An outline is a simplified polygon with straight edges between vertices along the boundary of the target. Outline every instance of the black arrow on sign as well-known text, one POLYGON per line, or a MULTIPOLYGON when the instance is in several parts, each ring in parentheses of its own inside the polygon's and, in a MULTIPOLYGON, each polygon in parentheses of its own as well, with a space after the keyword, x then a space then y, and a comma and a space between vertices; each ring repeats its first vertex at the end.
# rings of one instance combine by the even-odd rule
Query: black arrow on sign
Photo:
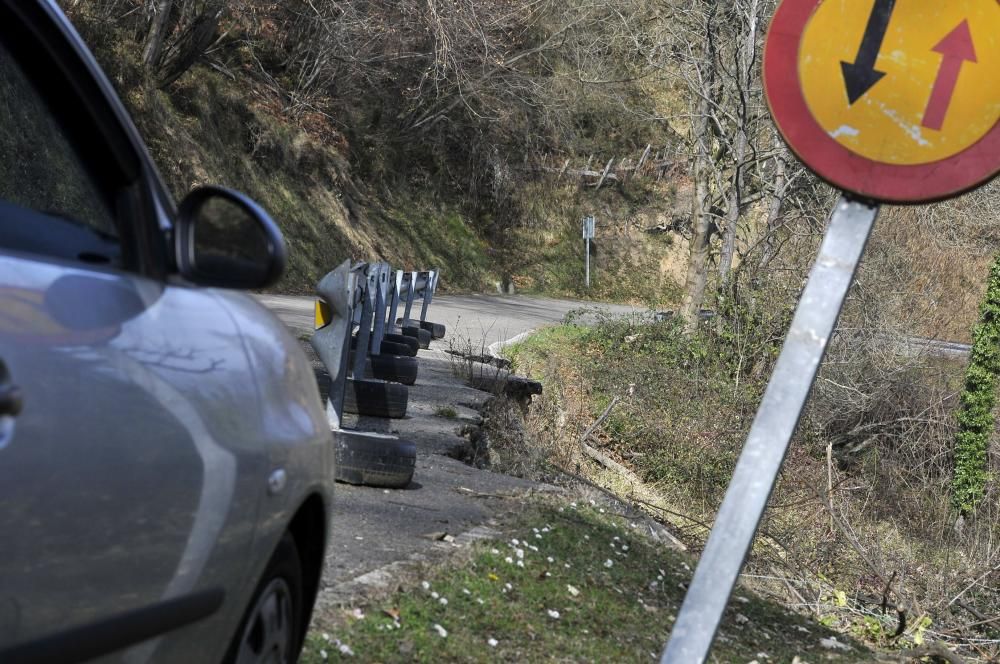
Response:
POLYGON ((841 62, 844 79, 849 103, 852 105, 886 75, 875 69, 875 63, 882 46, 892 14, 896 0, 875 0, 874 6, 870 15, 861 44, 854 63, 841 62))

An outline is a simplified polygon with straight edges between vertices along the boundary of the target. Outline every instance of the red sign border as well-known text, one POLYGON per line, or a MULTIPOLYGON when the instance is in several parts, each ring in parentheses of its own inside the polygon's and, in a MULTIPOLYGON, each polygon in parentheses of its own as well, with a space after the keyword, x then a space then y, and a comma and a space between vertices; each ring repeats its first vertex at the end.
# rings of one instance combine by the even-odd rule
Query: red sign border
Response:
POLYGON ((1000 173, 1000 121, 982 138, 964 151, 940 161, 919 165, 895 165, 874 161, 850 151, 828 135, 812 115, 805 100, 798 74, 798 57, 802 36, 811 17, 823 0, 782 0, 772 20, 764 49, 763 72, 765 96, 776 126, 793 152, 818 176, 834 186, 866 198, 891 203, 923 203, 950 198, 983 184, 1000 173))

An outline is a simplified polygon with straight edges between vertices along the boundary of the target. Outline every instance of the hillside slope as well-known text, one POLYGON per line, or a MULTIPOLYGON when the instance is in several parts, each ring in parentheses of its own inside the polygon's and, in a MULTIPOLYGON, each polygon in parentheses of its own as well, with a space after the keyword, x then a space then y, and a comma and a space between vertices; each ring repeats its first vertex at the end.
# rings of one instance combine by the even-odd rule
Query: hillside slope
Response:
MULTIPOLYGON (((290 266, 277 291, 306 293, 323 273, 346 258, 384 259, 402 268, 441 268, 445 290, 494 291, 498 286, 625 301, 672 302, 679 290, 677 265, 685 248, 643 232, 675 214, 677 185, 668 179, 636 178, 627 187, 610 179, 599 191, 582 180, 510 165, 510 153, 500 157, 507 191, 487 199, 466 184, 486 176, 475 172, 450 172, 465 155, 452 146, 442 155, 433 155, 435 137, 418 138, 431 146, 403 145, 408 139, 399 128, 385 129, 375 119, 389 103, 378 94, 352 103, 357 117, 317 110, 290 115, 287 100, 254 63, 280 48, 289 35, 276 29, 283 9, 256 3, 232 7, 222 28, 235 35, 169 85, 157 87, 142 60, 142 33, 129 15, 108 21, 111 2, 66 3, 66 10, 122 95, 171 190, 179 199, 195 185, 213 183, 244 190, 267 208, 281 226, 289 246, 290 266), (583 289, 583 252, 579 221, 587 212, 600 216, 592 290, 583 289), (672 245, 678 250, 677 259, 663 260, 672 245)), ((632 149, 635 162, 651 136, 634 140, 607 140, 605 150, 632 149)), ((592 140, 580 140, 581 147, 602 149, 592 140)), ((328 110, 341 107, 329 101, 328 110)))
MULTIPOLYGON (((289 243, 290 266, 277 291, 306 294, 323 273, 346 258, 387 260, 402 268, 441 268, 445 290, 489 292, 498 288, 674 307, 680 303, 697 216, 692 205, 697 190, 692 162, 700 141, 691 122, 700 94, 694 83, 698 36, 682 3, 625 0, 613 8, 578 2, 499 0, 420 3, 415 0, 315 4, 298 0, 180 0, 152 3, 135 0, 66 0, 64 7, 128 104, 168 184, 178 198, 197 184, 216 183, 244 190, 271 211, 289 243), (214 7, 217 26, 189 68, 166 84, 145 57, 155 5, 168 7, 167 39, 184 44, 186 19, 214 7), (597 217, 590 290, 584 289, 580 219, 590 213, 597 217), (631 175, 650 145, 644 172, 631 175)), ((879 325, 922 336, 967 340, 996 238, 991 223, 1000 186, 933 208, 886 210, 875 233, 862 278, 865 296, 880 303, 879 325)), ((793 303, 829 207, 830 190, 804 173, 789 170, 796 190, 781 192, 773 169, 783 150, 764 151, 774 134, 759 99, 759 80, 750 82, 759 104, 751 124, 761 150, 746 174, 744 200, 734 207, 728 199, 734 156, 725 115, 737 98, 721 92, 718 125, 707 139, 716 163, 704 216, 709 216, 706 307, 717 308, 722 223, 734 208, 739 214, 735 264, 760 257, 767 208, 781 209, 776 226, 782 259, 742 271, 744 295, 767 281, 782 282, 780 308, 793 303)))

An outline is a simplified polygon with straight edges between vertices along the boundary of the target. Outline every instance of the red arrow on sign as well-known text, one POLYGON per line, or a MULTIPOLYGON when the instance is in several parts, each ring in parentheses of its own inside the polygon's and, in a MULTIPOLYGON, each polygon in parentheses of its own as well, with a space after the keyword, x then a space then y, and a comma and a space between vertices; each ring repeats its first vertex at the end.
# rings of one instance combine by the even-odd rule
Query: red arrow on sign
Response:
POLYGON ((968 22, 966 19, 937 44, 932 50, 943 55, 943 59, 925 111, 922 126, 934 130, 941 129, 955 90, 963 61, 978 62, 968 22))

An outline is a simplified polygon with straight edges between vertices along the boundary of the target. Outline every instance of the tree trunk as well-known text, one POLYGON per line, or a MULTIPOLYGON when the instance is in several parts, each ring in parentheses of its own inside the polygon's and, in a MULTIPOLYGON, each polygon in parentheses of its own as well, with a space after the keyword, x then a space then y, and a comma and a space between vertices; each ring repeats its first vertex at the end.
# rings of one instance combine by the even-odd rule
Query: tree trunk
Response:
POLYGON ((758 16, 758 0, 751 0, 747 13, 747 30, 743 49, 736 55, 737 80, 739 99, 738 123, 734 158, 735 164, 731 190, 728 197, 728 207, 723 232, 723 243, 719 263, 720 287, 724 298, 727 293, 729 277, 734 259, 736 238, 740 216, 740 204, 743 186, 744 161, 748 147, 750 115, 748 106, 750 94, 751 70, 755 63, 758 16))
POLYGON ((785 193, 786 173, 785 153, 782 147, 782 139, 775 134, 774 143, 776 152, 774 184, 768 218, 762 258, 760 268, 761 273, 765 270, 777 252, 777 231, 780 225, 780 220, 785 193))
MULTIPOLYGON (((705 131, 699 139, 695 160, 693 177, 695 184, 695 191, 692 203, 692 234, 689 255, 688 270, 685 285, 685 293, 680 312, 686 331, 691 334, 696 330, 707 281, 710 232, 712 220, 709 208, 709 176, 707 136, 708 121, 707 115, 703 121, 699 119, 697 132, 705 131)), ((700 106, 707 106, 707 101, 701 101, 700 106)))
POLYGON ((156 0, 154 4, 154 13, 151 25, 145 41, 143 52, 143 61, 147 68, 152 71, 156 69, 161 55, 167 25, 172 8, 172 0, 156 0))
POLYGON ((692 141, 695 146, 695 156, 693 166, 694 195, 692 201, 692 235, 690 243, 688 270, 685 285, 685 293, 679 314, 684 323, 685 331, 690 334, 696 331, 707 282, 710 232, 713 224, 710 207, 711 147, 712 134, 711 127, 712 98, 716 91, 716 71, 714 37, 714 23, 715 3, 712 2, 707 14, 704 38, 704 56, 700 66, 701 72, 701 86, 695 119, 692 124, 692 141))
POLYGON ((746 155, 747 143, 747 136, 741 129, 738 133, 735 154, 737 165, 733 177, 733 182, 728 196, 727 211, 723 231, 723 242, 721 251, 719 268, 720 282, 724 288, 729 279, 735 253, 735 244, 740 216, 740 204, 743 178, 742 174, 743 170, 742 163, 746 155))
POLYGON ((157 86, 162 89, 167 87, 189 69, 202 55, 213 39, 222 15, 224 2, 218 1, 209 3, 181 32, 176 39, 163 53, 159 66, 157 86))

